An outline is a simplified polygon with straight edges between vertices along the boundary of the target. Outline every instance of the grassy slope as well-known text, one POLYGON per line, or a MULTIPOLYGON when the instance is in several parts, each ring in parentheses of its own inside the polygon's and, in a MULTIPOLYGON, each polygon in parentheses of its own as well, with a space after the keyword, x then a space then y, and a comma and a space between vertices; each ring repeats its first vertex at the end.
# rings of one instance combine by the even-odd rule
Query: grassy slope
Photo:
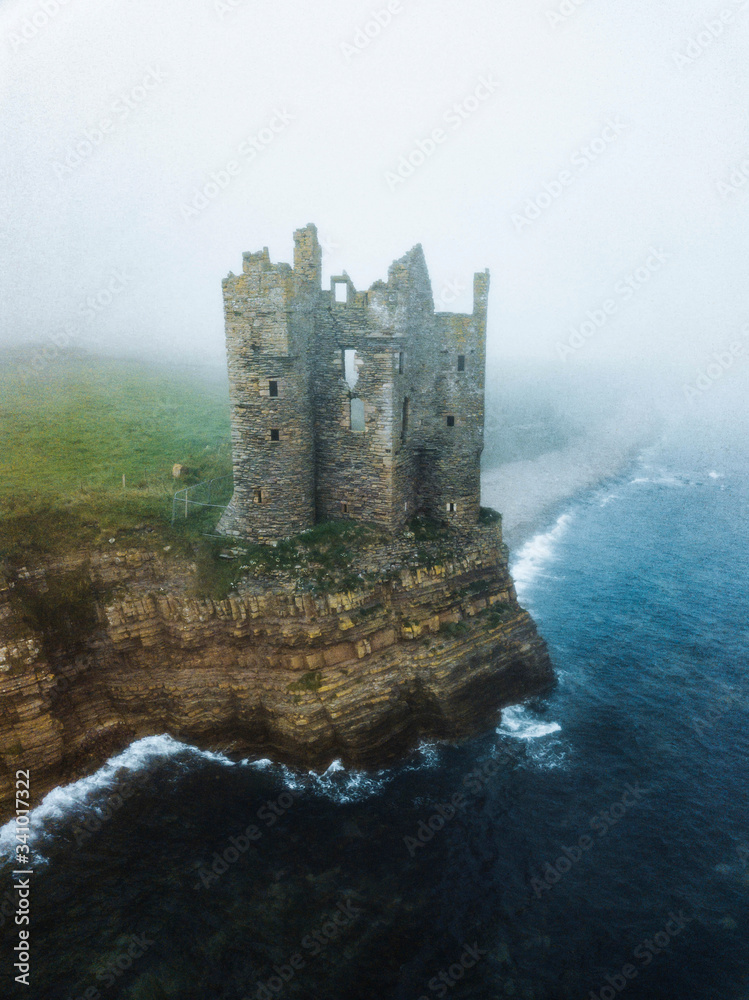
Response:
MULTIPOLYGON (((231 473, 228 387, 223 380, 182 369, 149 366, 132 361, 68 358, 59 359, 34 380, 24 380, 12 364, 0 358, 0 561, 32 565, 39 556, 94 545, 105 545, 114 535, 118 547, 170 547, 174 556, 187 555, 196 565, 195 591, 202 596, 225 597, 242 574, 304 576, 313 590, 358 585, 357 560, 363 549, 383 542, 382 534, 369 526, 340 522, 321 525, 274 548, 244 543, 242 558, 227 562, 218 557, 228 543, 204 537, 213 530, 220 511, 192 509, 188 521, 180 504, 175 525, 171 526, 173 494, 182 486, 231 473), (171 469, 177 461, 193 470, 184 483, 173 480, 171 469)), ((229 502, 232 480, 227 480, 213 502, 229 502)))
POLYGON ((0 359, 0 555, 17 559, 36 552, 59 551, 96 538, 110 530, 133 528, 143 523, 154 529, 155 541, 165 536, 169 527, 172 494, 185 483, 174 481, 170 469, 178 461, 194 470, 187 483, 230 473, 228 391, 225 382, 183 368, 151 367, 133 361, 68 357, 58 359, 35 378, 24 379, 8 359, 0 359))

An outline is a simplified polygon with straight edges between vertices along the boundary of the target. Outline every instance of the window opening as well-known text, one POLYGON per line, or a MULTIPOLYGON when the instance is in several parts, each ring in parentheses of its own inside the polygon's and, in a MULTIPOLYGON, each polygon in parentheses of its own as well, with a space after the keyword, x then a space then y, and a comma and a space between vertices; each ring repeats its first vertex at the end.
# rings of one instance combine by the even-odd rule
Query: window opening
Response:
POLYGON ((358 381, 359 376, 357 360, 357 353, 355 349, 344 349, 344 378, 349 387, 352 391, 358 381))
POLYGON ((362 399, 356 397, 351 399, 350 404, 350 423, 352 432, 365 432, 365 414, 364 403, 362 399))

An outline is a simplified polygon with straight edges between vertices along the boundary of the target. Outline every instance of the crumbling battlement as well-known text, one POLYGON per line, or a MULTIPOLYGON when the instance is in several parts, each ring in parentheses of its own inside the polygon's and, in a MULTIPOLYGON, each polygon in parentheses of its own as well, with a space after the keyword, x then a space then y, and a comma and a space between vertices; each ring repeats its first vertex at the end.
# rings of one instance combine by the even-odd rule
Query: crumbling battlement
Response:
POLYGON ((243 254, 243 274, 228 276, 223 282, 232 425, 234 495, 218 531, 266 542, 288 537, 325 520, 348 518, 371 522, 396 532, 418 512, 459 527, 471 527, 478 522, 480 495, 480 456, 483 446, 486 318, 489 272, 475 274, 473 314, 435 313, 431 284, 420 244, 390 266, 387 282, 378 281, 367 291, 358 291, 346 273, 332 277, 329 290, 321 289, 321 251, 314 224, 295 232, 294 266, 272 263, 268 251, 243 254))

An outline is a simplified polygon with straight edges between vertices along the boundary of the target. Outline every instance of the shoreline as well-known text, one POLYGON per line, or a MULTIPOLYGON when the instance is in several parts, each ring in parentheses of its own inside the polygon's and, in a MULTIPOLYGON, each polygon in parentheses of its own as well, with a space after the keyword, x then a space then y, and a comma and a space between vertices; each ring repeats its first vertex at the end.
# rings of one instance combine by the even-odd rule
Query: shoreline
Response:
POLYGON ((590 492, 615 481, 634 465, 642 451, 655 443, 657 436, 652 427, 647 430, 643 427, 634 440, 628 434, 625 440, 615 441, 615 447, 604 457, 593 463, 588 457, 596 449, 601 437, 606 438, 605 432, 588 436, 562 449, 547 452, 535 459, 502 464, 482 471, 482 500, 486 505, 502 511, 504 540, 513 556, 536 535, 545 533, 570 505, 590 492))
MULTIPOLYGON (((636 456, 648 442, 638 442, 618 463, 595 481, 581 483, 570 493, 538 505, 531 520, 517 521, 504 531, 505 519, 503 518, 503 539, 509 535, 512 548, 508 554, 513 558, 519 557, 524 547, 536 537, 543 536, 553 529, 555 522, 579 499, 609 482, 614 483, 634 463, 636 456)), ((318 762, 295 760, 274 754, 273 748, 261 745, 249 746, 243 751, 226 748, 225 755, 236 764, 249 752, 261 759, 263 754, 272 753, 272 763, 304 771, 311 770, 315 773, 324 773, 325 768, 342 759, 336 756, 329 762, 324 759, 318 762)), ((515 468, 533 466, 534 472, 544 460, 562 461, 569 449, 548 453, 531 462, 505 464, 489 470, 489 474, 502 474, 507 477, 507 488, 510 492, 518 487, 510 485, 515 468)), ((95 770, 60 781, 45 792, 45 796, 37 802, 37 806, 54 791, 93 777, 105 768, 112 757, 107 757, 95 770)), ((399 755, 381 760, 379 766, 384 767, 396 764, 412 752, 418 744, 412 742, 399 755)), ((527 698, 553 687, 553 681, 548 685, 529 692, 526 697, 497 706, 493 711, 500 712, 513 705, 522 704, 527 698)), ((462 734, 454 739, 433 735, 433 739, 450 742, 471 738, 483 731, 481 724, 475 730, 462 734)), ((186 742, 185 746, 200 752, 217 752, 214 746, 199 746, 195 743, 186 742)), ((348 769, 369 773, 373 770, 350 761, 342 765, 348 769)), ((140 735, 114 753, 119 756, 144 737, 140 735)), ((151 734, 155 737, 166 736, 171 739, 169 732, 151 734)), ((490 724, 487 717, 484 728, 490 724)))
MULTIPOLYGON (((548 651, 529 613, 518 604, 498 523, 423 545, 415 565, 405 558, 377 579, 344 592, 298 593, 285 586, 266 592, 237 591, 225 599, 197 598, 164 588, 175 581, 175 564, 149 552, 127 550, 79 554, 79 562, 37 568, 24 598, 41 604, 41 622, 83 609, 77 633, 52 634, 32 627, 18 582, 10 578, 0 593, 3 641, 0 650, 8 707, 0 731, 4 773, 0 775, 0 803, 9 809, 14 769, 22 766, 36 772, 36 803, 54 787, 87 775, 139 738, 164 734, 202 749, 223 745, 234 754, 260 754, 297 767, 325 766, 337 759, 352 767, 380 767, 402 757, 423 739, 461 739, 481 731, 504 705, 515 704, 555 683, 548 651), (77 605, 45 605, 60 580, 75 580, 77 605)), ((383 549, 392 562, 393 548, 383 549)))
MULTIPOLYGON (((526 508, 524 518, 517 516, 522 512, 519 504, 511 509, 509 519, 503 519, 502 539, 508 538, 512 550, 505 551, 514 558, 519 556, 524 546, 553 528, 554 524, 577 500, 608 482, 614 482, 633 464, 638 453, 650 442, 639 441, 632 445, 604 470, 598 469, 595 476, 590 468, 582 478, 569 480, 566 485, 572 489, 551 499, 536 494, 536 504, 526 508)), ((487 502, 496 495, 498 477, 504 478, 503 488, 509 493, 517 495, 519 481, 526 477, 534 476, 542 480, 561 464, 569 461, 571 448, 545 453, 534 460, 504 464, 487 471, 482 478, 482 486, 489 485, 487 502)), ((304 760, 278 752, 279 748, 260 742, 248 742, 244 749, 226 747, 229 759, 238 760, 250 753, 254 755, 270 755, 274 763, 302 769, 323 769, 342 756, 324 755, 317 760, 304 760)), ((36 806, 54 790, 93 776, 106 766, 112 755, 108 754, 94 770, 86 769, 80 773, 60 776, 60 780, 46 789, 36 806)), ((474 727, 452 738, 436 732, 421 734, 421 738, 445 739, 449 742, 470 738, 490 724, 488 716, 474 727)), ((396 754, 379 758, 371 767, 388 766, 398 762, 418 744, 418 738, 407 740, 396 754)), ((494 713, 512 705, 521 704, 525 699, 554 685, 551 679, 549 683, 528 691, 527 695, 494 706, 494 713)), ((162 733, 134 734, 132 740, 112 749, 112 754, 122 753, 145 736, 173 735, 166 731, 162 733)), ((199 750, 215 751, 215 746, 223 741, 217 739, 212 745, 187 740, 186 745, 199 750)), ((372 770, 352 759, 342 762, 346 768, 372 770)), ((585 448, 587 440, 575 446, 585 448)))

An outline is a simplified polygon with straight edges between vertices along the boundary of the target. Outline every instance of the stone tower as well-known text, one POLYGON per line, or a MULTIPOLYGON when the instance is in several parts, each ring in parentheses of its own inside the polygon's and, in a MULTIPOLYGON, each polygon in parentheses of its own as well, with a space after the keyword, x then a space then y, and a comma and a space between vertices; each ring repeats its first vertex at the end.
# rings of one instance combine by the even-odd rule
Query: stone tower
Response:
POLYGON ((294 266, 271 263, 268 252, 243 254, 243 275, 230 275, 223 283, 230 390, 234 480, 234 496, 218 527, 221 533, 269 542, 298 533, 321 521, 345 518, 373 522, 395 533, 418 512, 458 527, 470 527, 478 522, 480 497, 480 456, 483 446, 486 318, 489 272, 475 274, 473 312, 469 315, 435 312, 430 280, 420 245, 390 266, 387 282, 378 281, 366 292, 357 291, 347 274, 332 277, 329 290, 321 290, 321 252, 314 225, 295 232, 294 266))

